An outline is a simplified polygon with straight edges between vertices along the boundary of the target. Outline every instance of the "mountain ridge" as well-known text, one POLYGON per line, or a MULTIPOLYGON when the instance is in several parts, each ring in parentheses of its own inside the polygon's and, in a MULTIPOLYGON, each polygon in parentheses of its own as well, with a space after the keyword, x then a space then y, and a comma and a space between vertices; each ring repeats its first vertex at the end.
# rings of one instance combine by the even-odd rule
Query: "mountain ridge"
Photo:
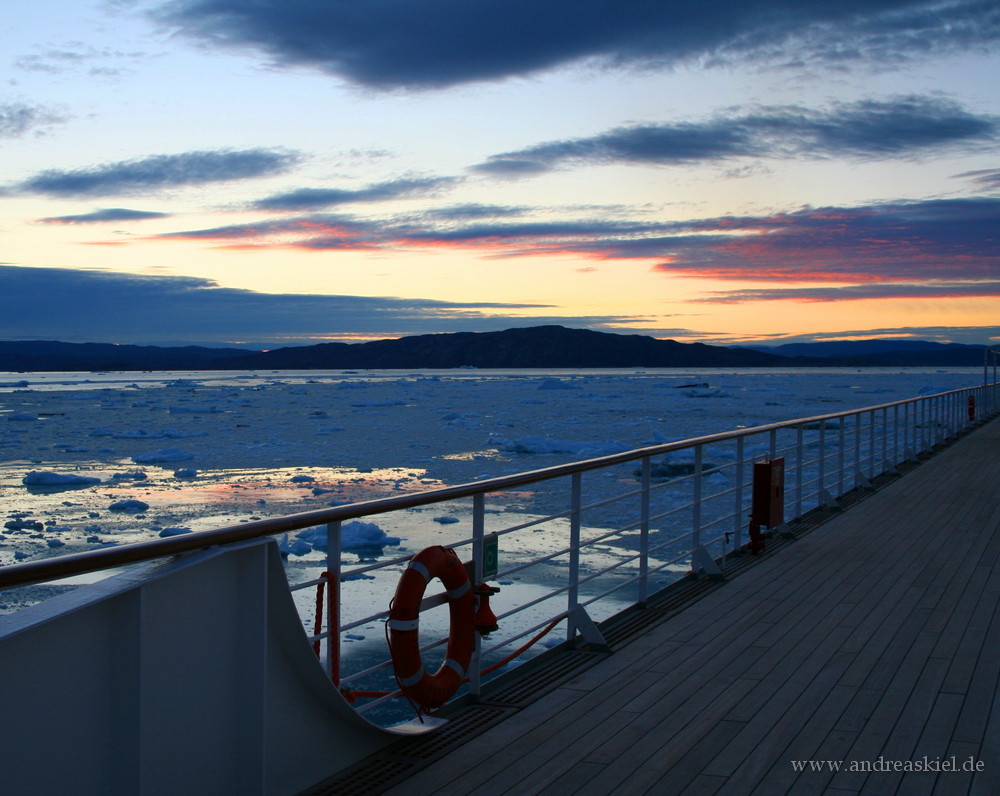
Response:
POLYGON ((55 371, 106 371, 263 369, 284 370, 337 369, 506 368, 749 367, 891 366, 958 366, 982 364, 985 346, 948 345, 923 341, 848 341, 844 343, 789 344, 771 349, 760 347, 727 347, 659 339, 635 333, 625 334, 549 325, 490 332, 459 332, 417 335, 358 343, 328 343, 255 351, 240 348, 178 347, 44 341, 0 341, 0 372, 55 371))

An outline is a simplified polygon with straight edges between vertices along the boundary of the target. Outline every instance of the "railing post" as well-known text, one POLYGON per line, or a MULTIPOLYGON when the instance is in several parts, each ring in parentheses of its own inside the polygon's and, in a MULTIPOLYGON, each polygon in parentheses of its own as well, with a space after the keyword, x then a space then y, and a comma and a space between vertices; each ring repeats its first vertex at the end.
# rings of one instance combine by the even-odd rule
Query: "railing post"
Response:
MULTIPOLYGON (((485 525, 485 494, 478 493, 473 496, 473 515, 472 519, 473 539, 472 545, 473 555, 473 585, 476 586, 484 581, 483 569, 485 525)), ((473 635, 475 646, 468 673, 469 683, 469 693, 474 699, 479 696, 481 688, 481 663, 480 659, 482 642, 482 636, 478 632, 473 635)))
POLYGON ((900 407, 897 403, 893 408, 893 429, 892 436, 893 440, 892 449, 892 463, 895 467, 901 461, 900 440, 900 407))
POLYGON ((745 439, 742 435, 736 439, 736 484, 734 492, 734 551, 742 549, 742 534, 745 521, 743 501, 743 490, 745 474, 745 439))
POLYGON ((796 463, 795 516, 800 517, 802 513, 803 478, 804 464, 804 427, 801 423, 796 426, 796 463))
POLYGON ((581 532, 582 478, 582 474, 578 472, 571 475, 570 541, 569 564, 569 584, 567 596, 567 609, 569 613, 567 620, 567 641, 572 642, 576 635, 577 629, 575 617, 579 599, 580 546, 581 532))
POLYGON ((703 449, 702 445, 696 445, 695 450, 694 477, 693 482, 692 525, 692 551, 701 546, 700 533, 702 522, 702 508, 701 504, 703 487, 702 471, 703 455, 703 449))
POLYGON ((838 441, 839 445, 838 458, 838 476, 837 497, 845 495, 846 446, 847 442, 846 416, 841 416, 839 420, 838 441))
POLYGON ((884 472, 891 472, 895 471, 889 461, 888 444, 889 444, 888 435, 889 430, 888 409, 882 407, 880 422, 882 466, 884 472))
POLYGON ((920 400, 921 430, 921 439, 918 452, 922 452, 928 449, 930 446, 928 442, 930 432, 929 427, 930 423, 929 418, 929 410, 928 401, 925 397, 920 400))
POLYGON ((818 489, 817 496, 817 506, 825 505, 830 502, 828 493, 826 487, 826 420, 820 420, 819 429, 818 489))
POLYGON ((870 480, 875 478, 877 474, 876 466, 876 441, 877 437, 876 432, 876 410, 872 409, 868 414, 869 435, 868 458, 868 477, 870 480))
POLYGON ((861 486, 865 485, 865 480, 863 476, 861 462, 862 416, 859 412, 855 414, 854 443, 854 458, 855 486, 861 486))
POLYGON ((328 671, 332 683, 339 688, 341 677, 340 667, 341 651, 340 647, 341 589, 340 573, 342 540, 341 539, 341 521, 327 522, 327 551, 326 570, 328 574, 327 591, 327 643, 328 671))
POLYGON ((640 606, 645 607, 648 597, 649 544, 650 518, 651 457, 646 456, 642 458, 641 467, 640 523, 640 549, 638 602, 640 606))

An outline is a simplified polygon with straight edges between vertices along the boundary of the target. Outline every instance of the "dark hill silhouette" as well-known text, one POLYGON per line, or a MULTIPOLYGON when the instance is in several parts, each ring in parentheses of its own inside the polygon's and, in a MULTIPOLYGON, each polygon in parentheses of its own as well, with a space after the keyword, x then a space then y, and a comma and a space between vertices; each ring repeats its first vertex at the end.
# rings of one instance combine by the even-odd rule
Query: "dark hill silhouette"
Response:
POLYGON ((787 365, 788 359, 771 354, 699 344, 686 344, 634 334, 625 335, 553 326, 540 326, 495 332, 434 334, 352 344, 334 343, 269 351, 241 360, 259 368, 387 368, 578 368, 601 367, 741 367, 787 365))
POLYGON ((905 365, 922 366, 981 365, 984 347, 946 345, 900 341, 900 347, 829 347, 834 344, 786 346, 777 351, 661 340, 644 335, 601 332, 551 325, 492 332, 469 332, 421 335, 362 343, 329 343, 262 351, 191 346, 169 347, 35 341, 0 342, 0 371, 118 371, 235 369, 405 369, 470 367, 485 368, 571 368, 700 367, 881 366, 905 365), (819 352, 834 350, 838 354, 823 356, 819 352))
POLYGON ((814 357, 837 358, 847 365, 872 366, 949 366, 982 365, 985 346, 949 344, 920 340, 875 339, 852 341, 833 341, 786 344, 772 347, 752 346, 753 350, 793 357, 814 357))
POLYGON ((0 371, 77 371, 200 370, 232 366, 221 362, 230 363, 240 356, 249 353, 240 349, 212 348, 194 346, 172 347, 121 345, 98 343, 70 343, 54 341, 0 341, 0 371))

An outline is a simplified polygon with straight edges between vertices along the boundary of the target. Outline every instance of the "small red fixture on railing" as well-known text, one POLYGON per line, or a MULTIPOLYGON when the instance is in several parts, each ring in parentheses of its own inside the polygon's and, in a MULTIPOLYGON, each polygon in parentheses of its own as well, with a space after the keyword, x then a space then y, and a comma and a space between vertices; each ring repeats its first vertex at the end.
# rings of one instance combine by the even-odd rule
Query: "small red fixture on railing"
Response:
POLYGON ((479 599, 478 609, 474 621, 475 630, 481 635, 485 636, 492 632, 498 630, 498 619, 490 607, 489 600, 490 595, 500 592, 500 587, 492 587, 485 583, 480 583, 473 592, 479 599))

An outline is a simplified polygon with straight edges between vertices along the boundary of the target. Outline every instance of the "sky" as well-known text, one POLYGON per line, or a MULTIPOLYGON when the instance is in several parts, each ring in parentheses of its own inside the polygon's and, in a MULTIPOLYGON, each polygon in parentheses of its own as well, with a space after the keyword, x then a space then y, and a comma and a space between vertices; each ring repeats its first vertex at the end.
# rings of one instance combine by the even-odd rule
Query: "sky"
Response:
POLYGON ((724 345, 893 337, 979 344, 1000 344, 1000 4, 994 0, 545 0, 36 0, 5 7, 0 32, 0 339, 171 345, 243 345, 260 348, 550 324, 724 345))

